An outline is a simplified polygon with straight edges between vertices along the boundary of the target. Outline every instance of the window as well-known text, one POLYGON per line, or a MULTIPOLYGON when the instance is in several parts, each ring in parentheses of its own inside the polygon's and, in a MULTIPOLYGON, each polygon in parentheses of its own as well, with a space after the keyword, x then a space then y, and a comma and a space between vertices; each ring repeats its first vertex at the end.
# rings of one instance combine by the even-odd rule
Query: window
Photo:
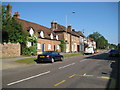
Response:
POLYGON ((43 39, 44 37, 44 32, 42 31, 41 30, 40 35, 43 39))
POLYGON ((48 44, 48 50, 52 49, 51 48, 51 44, 48 44))
POLYGON ((52 39, 53 39, 53 35, 52 32, 50 36, 51 38, 52 39))
POLYGON ((32 37, 34 33, 34 30, 31 28, 29 32, 32 37))
POLYGON ((59 45, 57 45, 57 50, 59 50, 59 45))
POLYGON ((32 45, 31 42, 27 42, 27 47, 30 47, 32 45))
POLYGON ((41 44, 39 43, 37 43, 37 49, 41 49, 41 44))

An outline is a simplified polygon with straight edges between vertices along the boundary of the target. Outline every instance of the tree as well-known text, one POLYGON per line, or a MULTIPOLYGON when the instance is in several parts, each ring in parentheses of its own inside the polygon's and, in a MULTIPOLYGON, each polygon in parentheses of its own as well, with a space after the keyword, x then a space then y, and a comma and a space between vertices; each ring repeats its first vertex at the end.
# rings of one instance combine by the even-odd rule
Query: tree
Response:
POLYGON ((19 43, 17 42, 22 43, 26 43, 28 34, 26 34, 28 33, 24 31, 21 25, 15 18, 10 16, 11 15, 9 11, 9 14, 7 10, 8 8, 8 6, 3 6, 2 13, 2 40, 3 38, 2 42, 4 42, 9 43, 7 42, 15 43, 19 43))
POLYGON ((102 35, 97 32, 93 32, 95 33, 89 35, 88 37, 90 37, 94 39, 96 41, 98 41, 96 40, 102 36, 102 35))
POLYGON ((97 47, 100 49, 104 49, 108 47, 108 42, 102 35, 101 37, 97 39, 97 47))
POLYGON ((95 41, 97 45, 96 45, 98 49, 104 49, 108 47, 108 40, 105 39, 104 36, 103 36, 97 32, 93 32, 95 33, 89 35, 88 37, 93 38, 95 41))

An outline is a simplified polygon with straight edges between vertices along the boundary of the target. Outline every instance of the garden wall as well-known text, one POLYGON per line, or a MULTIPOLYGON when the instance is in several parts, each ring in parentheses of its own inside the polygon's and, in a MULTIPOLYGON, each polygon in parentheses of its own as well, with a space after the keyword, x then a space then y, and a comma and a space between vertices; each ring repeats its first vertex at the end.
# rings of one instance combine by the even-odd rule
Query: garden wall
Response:
POLYGON ((20 44, 18 43, 3 43, 5 44, 0 44, 0 50, 1 48, 0 53, 0 58, 11 57, 13 57, 20 56, 21 48, 20 49, 20 44))

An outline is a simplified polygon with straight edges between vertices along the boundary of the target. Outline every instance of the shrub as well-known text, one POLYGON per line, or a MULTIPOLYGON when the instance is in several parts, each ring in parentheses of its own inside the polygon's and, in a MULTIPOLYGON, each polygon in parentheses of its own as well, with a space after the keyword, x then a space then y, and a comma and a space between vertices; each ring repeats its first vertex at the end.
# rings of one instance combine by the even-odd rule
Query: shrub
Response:
POLYGON ((37 55, 37 49, 33 46, 29 47, 24 47, 22 53, 22 55, 29 56, 33 56, 37 55))

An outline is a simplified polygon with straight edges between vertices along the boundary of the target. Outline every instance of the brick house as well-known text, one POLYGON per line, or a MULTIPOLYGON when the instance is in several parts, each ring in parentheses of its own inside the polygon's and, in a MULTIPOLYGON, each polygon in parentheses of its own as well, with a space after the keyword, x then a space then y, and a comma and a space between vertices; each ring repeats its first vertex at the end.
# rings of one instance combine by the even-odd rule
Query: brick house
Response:
MULTIPOLYGON (((19 22, 20 22, 23 27, 23 29, 29 33, 29 37, 31 37, 35 34, 39 35, 38 36, 37 43, 37 52, 38 54, 43 52, 46 51, 52 51, 50 50, 55 51, 57 50, 60 51, 60 46, 59 48, 60 41, 58 35, 55 34, 51 29, 41 25, 31 22, 21 19, 20 20, 20 16, 18 12, 15 12, 14 16, 18 21, 19 22)), ((32 42, 28 41, 27 44, 28 47, 33 46, 34 42, 32 42)))
POLYGON ((52 21, 51 24, 51 30, 54 31, 55 34, 58 35, 60 40, 64 40, 66 43, 65 48, 65 52, 79 52, 80 51, 79 46, 80 48, 79 43, 80 43, 79 38, 79 34, 76 33, 74 29, 73 30, 71 25, 70 24, 67 28, 67 29, 66 31, 66 27, 62 25, 58 24, 57 23, 56 21, 52 21))

